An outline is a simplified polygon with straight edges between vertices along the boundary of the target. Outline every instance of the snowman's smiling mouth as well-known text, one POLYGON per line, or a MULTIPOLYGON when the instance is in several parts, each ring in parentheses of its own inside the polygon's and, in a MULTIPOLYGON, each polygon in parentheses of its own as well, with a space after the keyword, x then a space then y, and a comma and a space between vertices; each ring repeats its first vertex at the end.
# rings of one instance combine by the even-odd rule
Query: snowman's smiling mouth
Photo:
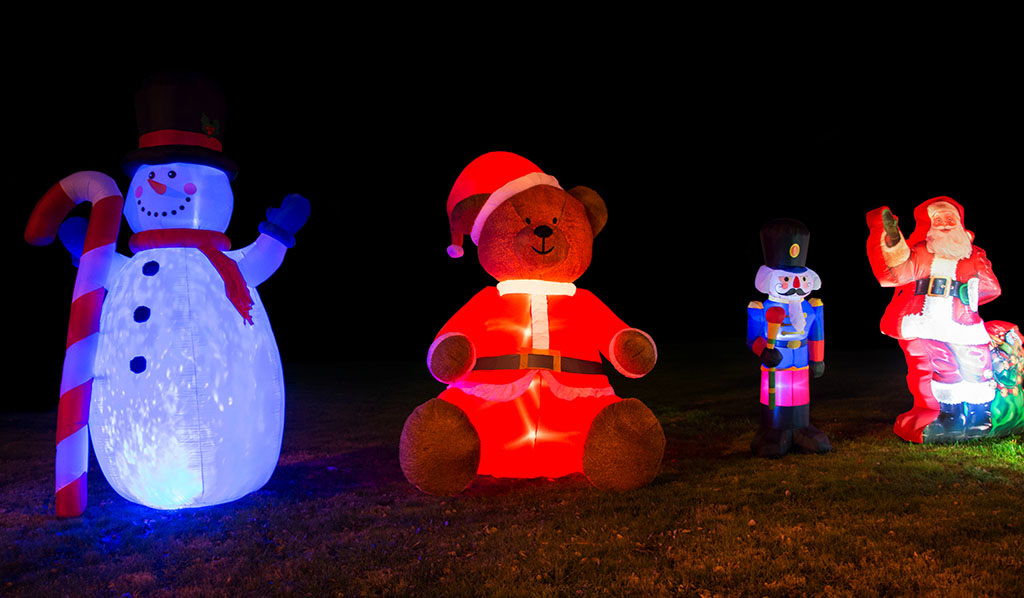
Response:
POLYGON ((160 217, 161 216, 176 215, 180 212, 184 212, 187 204, 191 202, 192 198, 189 196, 184 196, 184 203, 182 203, 175 208, 168 210, 161 210, 159 209, 155 210, 147 209, 140 198, 137 203, 140 207, 140 211, 148 216, 160 217))

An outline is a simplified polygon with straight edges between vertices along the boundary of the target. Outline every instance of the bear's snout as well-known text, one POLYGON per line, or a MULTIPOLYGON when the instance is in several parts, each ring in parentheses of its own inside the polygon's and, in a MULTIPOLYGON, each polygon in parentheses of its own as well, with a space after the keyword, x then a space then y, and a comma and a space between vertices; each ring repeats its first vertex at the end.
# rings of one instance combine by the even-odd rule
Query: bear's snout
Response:
POLYGON ((552 236, 554 231, 547 225, 540 225, 534 229, 533 234, 542 239, 546 239, 552 236))

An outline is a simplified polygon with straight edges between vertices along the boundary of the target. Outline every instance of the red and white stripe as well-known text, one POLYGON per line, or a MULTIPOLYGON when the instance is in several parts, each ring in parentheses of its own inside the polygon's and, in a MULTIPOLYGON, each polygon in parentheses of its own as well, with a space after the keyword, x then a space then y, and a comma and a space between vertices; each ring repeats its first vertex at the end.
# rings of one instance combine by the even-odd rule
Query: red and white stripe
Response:
POLYGON ((89 454, 88 419, 95 357, 102 305, 106 292, 105 285, 114 253, 123 206, 123 198, 114 181, 108 176, 98 172, 84 171, 70 175, 49 189, 36 205, 26 228, 25 239, 33 245, 46 245, 53 241, 64 218, 79 202, 90 201, 92 207, 73 295, 61 384, 56 441, 56 514, 61 517, 74 517, 83 514, 87 503, 86 480, 89 454))

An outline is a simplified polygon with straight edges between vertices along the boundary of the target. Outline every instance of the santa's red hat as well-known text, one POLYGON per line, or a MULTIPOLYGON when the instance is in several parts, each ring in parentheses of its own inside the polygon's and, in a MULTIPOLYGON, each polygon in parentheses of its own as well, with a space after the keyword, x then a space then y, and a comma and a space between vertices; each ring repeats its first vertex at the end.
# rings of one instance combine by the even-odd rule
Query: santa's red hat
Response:
POLYGON ((502 203, 509 198, 529 188, 539 185, 548 185, 561 189, 556 179, 546 174, 532 162, 514 153, 498 151, 484 154, 474 160, 464 168, 454 183, 447 202, 447 210, 451 227, 451 244, 448 248, 448 254, 452 257, 461 257, 464 252, 462 247, 464 231, 457 230, 452 220, 452 214, 456 205, 470 197, 483 194, 488 196, 484 204, 475 217, 470 234, 473 244, 478 244, 481 230, 488 217, 502 203))

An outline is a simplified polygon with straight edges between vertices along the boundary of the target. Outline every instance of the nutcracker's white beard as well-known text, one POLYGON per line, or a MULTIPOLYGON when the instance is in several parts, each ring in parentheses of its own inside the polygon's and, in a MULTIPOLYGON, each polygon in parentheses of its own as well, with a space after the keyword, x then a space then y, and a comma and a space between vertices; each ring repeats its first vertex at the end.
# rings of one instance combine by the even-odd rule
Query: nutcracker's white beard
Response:
POLYGON ((929 231, 926 237, 926 248, 932 253, 940 257, 955 260, 964 259, 971 255, 972 250, 970 237, 962 226, 958 226, 947 232, 936 230, 933 226, 929 231))
POLYGON ((790 318, 790 322, 798 333, 802 333, 804 330, 806 319, 803 309, 803 303, 804 297, 793 296, 785 298, 787 304, 787 311, 790 318))

